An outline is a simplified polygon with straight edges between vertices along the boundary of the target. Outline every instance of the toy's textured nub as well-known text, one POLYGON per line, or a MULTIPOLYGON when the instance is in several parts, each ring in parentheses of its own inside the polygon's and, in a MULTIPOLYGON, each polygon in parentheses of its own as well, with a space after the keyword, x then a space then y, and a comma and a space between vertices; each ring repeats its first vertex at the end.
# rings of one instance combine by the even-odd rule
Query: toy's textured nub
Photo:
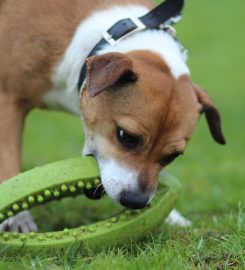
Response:
MULTIPOLYGON (((159 189, 155 197, 150 206, 143 210, 126 210, 110 219, 86 226, 82 226, 74 229, 65 229, 59 232, 41 233, 33 233, 25 234, 4 232, 0 233, 0 250, 1 254, 16 254, 25 253, 33 255, 51 255, 61 251, 64 251, 71 246, 82 251, 90 250, 97 251, 104 248, 122 244, 131 239, 137 240, 144 237, 148 233, 158 226, 167 216, 176 200, 179 193, 179 182, 168 174, 161 174, 160 179, 159 189)), ((94 158, 90 157, 78 158, 58 162, 41 167, 36 168, 27 172, 23 173, 0 185, 0 222, 16 214, 21 211, 46 202, 65 197, 81 194, 86 190, 97 187, 100 183, 98 166, 94 158)))

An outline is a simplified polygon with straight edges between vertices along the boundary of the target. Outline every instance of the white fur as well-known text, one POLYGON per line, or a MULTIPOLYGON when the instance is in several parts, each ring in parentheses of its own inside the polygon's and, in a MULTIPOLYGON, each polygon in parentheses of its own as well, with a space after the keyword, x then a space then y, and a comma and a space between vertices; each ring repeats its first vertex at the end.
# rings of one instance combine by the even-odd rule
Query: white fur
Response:
POLYGON ((120 198, 120 194, 122 191, 139 192, 138 177, 138 172, 135 171, 130 169, 125 166, 123 166, 114 160, 110 159, 111 160, 104 160, 98 159, 101 173, 101 180, 104 187, 108 195, 117 202, 119 202, 120 198))
MULTIPOLYGON (((96 144, 94 141, 94 139, 91 131, 87 128, 85 123, 84 122, 83 128, 85 136, 85 140, 82 153, 83 156, 92 155, 92 154, 95 155, 95 151, 96 149, 100 144, 98 143, 97 147, 96 144)), ((97 137, 99 137, 98 135, 97 137)))
MULTIPOLYGON (((108 10, 96 12, 80 24, 75 32, 70 44, 65 53, 64 57, 58 66, 53 78, 53 89, 44 97, 44 101, 50 108, 67 110, 68 111, 75 114, 80 115, 79 100, 77 85, 81 69, 90 51, 102 37, 102 33, 108 29, 120 19, 132 16, 139 17, 147 13, 148 10, 143 6, 131 5, 133 6, 118 7, 114 7, 108 10)), ((99 52, 99 54, 115 51, 122 52, 127 52, 138 49, 149 50, 158 53, 168 64, 175 78, 177 78, 184 74, 189 74, 189 70, 185 63, 185 54, 182 53, 180 45, 174 40, 170 34, 160 31, 148 30, 133 35, 118 43, 115 47, 108 45, 99 52)))
MULTIPOLYGON (((110 142, 104 138, 97 134, 92 134, 85 126, 86 141, 83 150, 83 155, 87 155, 92 154, 96 157, 100 170, 101 181, 107 193, 114 201, 119 202, 120 200, 120 193, 123 191, 129 191, 133 193, 140 193, 141 191, 139 186, 138 179, 139 172, 119 163, 108 154, 106 150, 110 142), (105 153, 108 155, 106 157, 105 153)), ((153 194, 149 194, 149 198, 153 197, 153 194)))
POLYGON ((17 215, 6 220, 2 223, 0 225, 0 232, 4 231, 19 232, 26 233, 33 232, 37 232, 38 230, 37 226, 33 220, 33 219, 29 211, 25 210, 17 214, 17 215))
POLYGON ((49 93, 44 96, 43 100, 46 105, 50 108, 54 109, 67 111, 73 114, 77 115, 81 115, 80 105, 79 100, 79 95, 78 91, 67 91, 66 86, 61 87, 63 86, 57 87, 55 86, 49 93))
POLYGON ((80 115, 80 110, 78 101, 79 101, 77 86, 79 76, 82 66, 91 50, 99 41, 102 37, 102 33, 108 29, 119 20, 131 16, 140 16, 146 13, 147 9, 144 7, 134 5, 136 6, 116 7, 112 8, 109 10, 97 12, 81 23, 76 30, 70 44, 65 53, 64 57, 58 66, 53 78, 53 89, 44 97, 44 101, 50 108, 59 109, 64 109, 75 114, 80 115))
POLYGON ((148 30, 141 32, 137 33, 118 43, 113 47, 109 45, 102 49, 98 54, 102 54, 114 51, 114 52, 118 52, 125 53, 135 50, 145 50, 152 51, 159 54, 166 62, 175 78, 178 79, 181 75, 190 73, 188 68, 185 62, 186 55, 182 53, 181 47, 173 38, 169 33, 163 31, 153 30, 148 30))
POLYGON ((191 226, 191 221, 187 219, 183 216, 175 209, 173 209, 170 213, 167 219, 166 218, 166 222, 170 224, 170 225, 174 225, 182 227, 186 227, 191 226))

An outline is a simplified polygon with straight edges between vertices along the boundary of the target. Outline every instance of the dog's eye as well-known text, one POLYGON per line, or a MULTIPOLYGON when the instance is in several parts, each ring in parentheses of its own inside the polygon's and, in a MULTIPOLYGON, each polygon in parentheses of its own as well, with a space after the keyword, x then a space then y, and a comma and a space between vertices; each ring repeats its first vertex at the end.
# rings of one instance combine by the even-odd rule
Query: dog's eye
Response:
POLYGON ((163 165, 167 164, 173 161, 179 156, 183 154, 184 153, 179 152, 175 152, 171 154, 164 157, 164 158, 159 162, 163 165))
POLYGON ((140 137, 135 135, 130 134, 122 128, 118 127, 117 128, 117 137, 119 142, 125 147, 129 149, 134 149, 139 145, 140 141, 140 137))

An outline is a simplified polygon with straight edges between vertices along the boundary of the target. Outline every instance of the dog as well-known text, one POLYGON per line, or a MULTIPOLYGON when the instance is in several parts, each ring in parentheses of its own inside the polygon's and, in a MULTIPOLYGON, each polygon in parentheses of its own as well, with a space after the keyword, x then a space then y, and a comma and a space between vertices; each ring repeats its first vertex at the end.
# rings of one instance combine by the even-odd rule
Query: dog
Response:
MULTIPOLYGON (((144 208, 154 196, 157 186, 159 172, 184 152, 188 142, 191 138, 201 114, 205 114, 213 138, 220 144, 226 144, 221 128, 221 122, 218 110, 206 92, 199 86, 192 82, 189 69, 186 64, 186 53, 174 36, 171 25, 179 15, 177 9, 182 8, 183 0, 165 0, 166 12, 173 12, 173 17, 156 29, 143 29, 139 19, 134 19, 138 32, 134 31, 112 45, 113 37, 106 32, 119 21, 126 18, 139 18, 155 8, 153 1, 137 0, 109 0, 105 1, 67 0, 47 0, 43 1, 23 0, 0 0, 0 167, 0 181, 7 180, 20 172, 21 140, 25 117, 34 108, 63 110, 81 117, 84 127, 86 141, 82 154, 96 156, 101 172, 101 181, 106 192, 113 200, 129 208, 144 208), (91 56, 90 52, 103 37, 108 41, 91 56), (81 82, 77 88, 79 77, 81 82)), ((0 224, 0 230, 26 232, 38 230, 29 212, 25 211, 0 224)), ((179 220, 182 225, 189 223, 174 210, 169 217, 170 221, 179 220)))

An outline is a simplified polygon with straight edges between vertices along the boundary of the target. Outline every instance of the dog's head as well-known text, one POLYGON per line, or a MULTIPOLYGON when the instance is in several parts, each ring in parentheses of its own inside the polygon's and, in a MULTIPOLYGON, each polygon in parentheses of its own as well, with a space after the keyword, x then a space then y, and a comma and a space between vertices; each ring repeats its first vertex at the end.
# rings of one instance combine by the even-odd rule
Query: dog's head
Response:
POLYGON ((205 113, 212 136, 220 144, 225 144, 220 125, 220 117, 218 111, 207 94, 198 86, 193 84, 189 76, 185 74, 176 79, 171 72, 165 61, 156 54, 145 51, 134 51, 126 54, 116 53, 109 53, 89 58, 87 62, 87 72, 86 85, 81 95, 81 106, 85 125, 86 141, 84 154, 93 154, 97 158, 101 171, 102 183, 107 193, 116 201, 128 207, 137 208, 144 207, 153 195, 156 189, 159 172, 184 152, 188 142, 191 138, 201 113, 205 113))

